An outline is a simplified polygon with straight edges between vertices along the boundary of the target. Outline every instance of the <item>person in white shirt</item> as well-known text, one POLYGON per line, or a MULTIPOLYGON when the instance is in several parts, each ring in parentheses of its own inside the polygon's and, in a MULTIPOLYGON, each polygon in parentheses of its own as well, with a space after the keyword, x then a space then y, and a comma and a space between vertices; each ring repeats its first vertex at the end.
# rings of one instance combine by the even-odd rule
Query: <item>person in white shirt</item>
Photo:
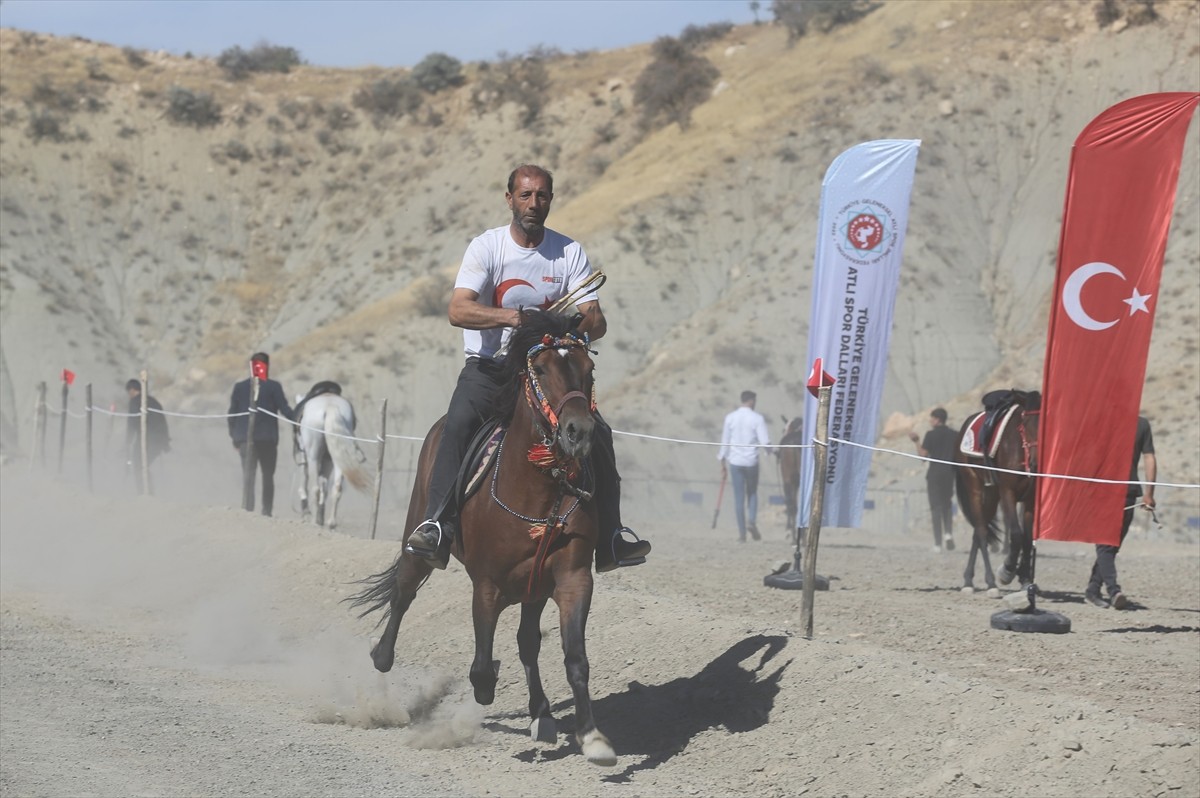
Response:
POLYGON ((739 542, 745 543, 748 532, 755 541, 762 539, 756 526, 759 465, 758 456, 761 449, 755 445, 768 446, 769 440, 765 418, 755 410, 756 394, 752 391, 746 390, 741 393, 741 406, 727 415, 724 421, 722 444, 718 454, 722 471, 722 480, 728 474, 732 483, 735 501, 735 511, 739 534, 739 542))
MULTIPOLYGON (((405 551, 430 561, 435 568, 445 569, 458 525, 458 509, 454 489, 457 473, 473 435, 484 422, 503 383, 502 363, 513 328, 521 324, 522 308, 545 308, 576 290, 593 272, 581 244, 545 226, 553 197, 553 176, 541 166, 525 164, 514 169, 508 179, 505 199, 512 216, 510 224, 485 231, 471 242, 464 255, 447 311, 451 325, 462 328, 466 358, 449 405, 432 472, 425 517, 408 538, 405 551)), ((592 456, 600 527, 595 566, 600 573, 644 562, 652 547, 620 522, 620 496, 611 429, 598 415, 592 456)), ((607 324, 595 291, 585 293, 576 303, 579 313, 578 330, 594 341, 604 336, 607 324)))

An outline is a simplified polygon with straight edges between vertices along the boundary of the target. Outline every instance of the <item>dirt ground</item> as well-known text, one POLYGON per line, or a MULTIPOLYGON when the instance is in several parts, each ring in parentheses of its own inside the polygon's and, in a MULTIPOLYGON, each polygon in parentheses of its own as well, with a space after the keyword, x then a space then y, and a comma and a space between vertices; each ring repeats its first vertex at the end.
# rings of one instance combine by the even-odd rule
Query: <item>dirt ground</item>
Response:
POLYGON ((1081 591, 1092 561, 1087 545, 1040 544, 1037 580, 1048 595, 1040 605, 1069 616, 1073 630, 1067 635, 1017 634, 988 627, 999 601, 959 592, 965 553, 933 554, 926 533, 828 530, 822 534, 817 570, 831 578, 831 590, 816 595, 814 640, 801 636, 800 593, 765 588, 762 579, 773 562, 791 556, 782 530, 768 532, 764 542, 738 545, 729 526, 660 521, 640 528, 656 545, 649 564, 598 577, 588 637, 595 716, 620 756, 615 768, 588 765, 568 733, 574 722, 552 610, 544 616, 543 677, 560 725, 558 744, 536 744, 528 738, 523 674, 516 655, 516 610, 502 616, 495 655, 502 660, 496 703, 476 707, 466 677, 472 654, 469 581, 456 563, 426 584, 401 628, 396 669, 376 674, 368 657, 374 619, 358 621, 341 602, 357 579, 389 566, 399 544, 318 530, 290 517, 267 519, 226 506, 202 506, 166 499, 104 497, 10 464, 4 467, 0 522, 0 794, 16 796, 254 795, 893 796, 1200 796, 1200 545, 1132 537, 1118 559, 1131 610, 1102 610, 1083 604, 1081 591))

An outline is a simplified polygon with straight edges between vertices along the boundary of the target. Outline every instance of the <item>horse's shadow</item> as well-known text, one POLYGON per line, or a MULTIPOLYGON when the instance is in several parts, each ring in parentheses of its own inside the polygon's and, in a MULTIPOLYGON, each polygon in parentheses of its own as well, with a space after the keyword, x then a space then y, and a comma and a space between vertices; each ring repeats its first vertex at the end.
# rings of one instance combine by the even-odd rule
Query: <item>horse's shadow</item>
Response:
MULTIPOLYGON (((644 685, 633 681, 625 691, 608 695, 593 701, 594 712, 600 726, 612 741, 619 754, 641 758, 620 772, 603 777, 604 781, 620 783, 629 781, 633 773, 654 768, 682 752, 698 733, 719 726, 732 733, 751 731, 766 723, 780 688, 779 683, 790 660, 771 672, 764 672, 766 666, 787 644, 787 637, 755 635, 736 643, 693 676, 678 678, 660 685, 644 685), (750 668, 741 667, 743 662, 755 657, 750 668)), ((515 755, 521 761, 552 761, 579 754, 572 735, 568 733, 567 740, 554 749, 532 748, 515 755)), ((560 731, 566 732, 574 726, 574 720, 565 718, 560 731)), ((518 731, 503 725, 489 724, 495 730, 518 731)), ((569 705, 568 701, 556 708, 556 712, 569 705)))

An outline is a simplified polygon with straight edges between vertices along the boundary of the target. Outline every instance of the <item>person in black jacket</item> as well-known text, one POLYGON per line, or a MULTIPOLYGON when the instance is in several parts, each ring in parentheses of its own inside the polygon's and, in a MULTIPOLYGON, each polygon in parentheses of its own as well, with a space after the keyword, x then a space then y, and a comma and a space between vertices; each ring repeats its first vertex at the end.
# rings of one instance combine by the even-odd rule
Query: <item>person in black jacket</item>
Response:
MULTIPOLYGON (((141 383, 138 379, 129 379, 125 385, 129 397, 127 430, 126 439, 127 466, 132 470, 139 493, 143 493, 142 474, 141 415, 142 410, 141 383)), ((170 437, 166 418, 162 412, 163 408, 156 398, 148 394, 146 398, 148 411, 146 422, 146 450, 147 464, 152 465, 158 456, 170 451, 170 437)))
POLYGON ((230 437, 241 458, 244 479, 249 477, 250 489, 246 493, 243 505, 247 511, 254 511, 254 494, 253 483, 258 463, 262 471, 262 515, 272 516, 274 492, 274 474, 276 466, 279 436, 277 416, 294 421, 294 413, 279 382, 268 378, 269 355, 259 352, 251 356, 250 363, 253 376, 235 384, 231 394, 228 424, 230 437), (249 416, 244 414, 250 409, 252 384, 258 378, 258 394, 255 406, 258 411, 254 417, 252 451, 246 451, 249 416), (249 475, 244 472, 248 468, 252 471, 249 475))
POLYGON ((921 442, 916 432, 910 432, 910 439, 918 444, 917 449, 920 456, 942 461, 930 463, 927 472, 927 490, 931 511, 935 552, 951 551, 955 548, 952 533, 952 500, 954 493, 955 477, 954 466, 946 464, 953 461, 959 433, 947 425, 948 414, 944 408, 938 406, 930 413, 930 429, 921 442))

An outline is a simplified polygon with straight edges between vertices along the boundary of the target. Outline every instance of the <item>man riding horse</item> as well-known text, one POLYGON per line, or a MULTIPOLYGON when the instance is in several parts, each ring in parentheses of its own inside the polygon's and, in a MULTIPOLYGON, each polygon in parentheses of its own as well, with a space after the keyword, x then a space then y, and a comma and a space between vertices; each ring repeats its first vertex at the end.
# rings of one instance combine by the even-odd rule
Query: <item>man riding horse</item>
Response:
MULTIPOLYGON (((431 476, 424 519, 410 535, 404 550, 443 570, 448 563, 452 542, 458 532, 457 476, 473 435, 486 419, 503 379, 502 364, 513 329, 521 324, 523 307, 548 308, 558 300, 574 295, 594 273, 581 245, 544 225, 553 199, 553 178, 547 170, 535 165, 521 165, 509 175, 505 200, 512 214, 511 224, 486 231, 471 242, 464 256, 448 308, 449 323, 463 329, 466 360, 451 399, 431 476)), ((601 572, 644 562, 652 547, 620 522, 620 492, 611 429, 598 417, 592 454, 600 528, 596 552, 596 569, 601 572)), ((604 336, 607 324, 593 289, 579 296, 576 329, 594 341, 604 336)))

